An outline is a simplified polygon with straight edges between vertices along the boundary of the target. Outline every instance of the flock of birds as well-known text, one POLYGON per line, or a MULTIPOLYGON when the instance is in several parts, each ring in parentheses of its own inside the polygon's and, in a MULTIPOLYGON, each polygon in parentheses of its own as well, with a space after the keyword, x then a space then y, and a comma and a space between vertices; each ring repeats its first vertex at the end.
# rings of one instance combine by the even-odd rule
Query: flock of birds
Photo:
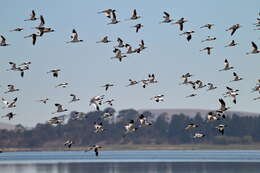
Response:
MULTIPOLYGON (((136 53, 139 54, 147 48, 145 45, 144 40, 141 40, 137 48, 133 48, 130 44, 125 43, 119 36, 117 39, 118 45, 114 46, 112 51, 116 55, 110 58, 113 59, 117 59, 121 62, 127 55, 136 53), (122 52, 124 48, 127 49, 125 53, 122 52)), ((29 19, 23 21, 32 21, 41 20, 38 26, 31 28, 37 30, 37 32, 26 36, 23 38, 32 38, 32 45, 35 45, 38 37, 43 37, 46 33, 50 33, 56 31, 53 29, 45 26, 45 21, 43 16, 38 17, 33 9, 29 19)), ((126 137, 128 134, 133 133, 139 129, 152 125, 152 122, 147 119, 143 114, 138 116, 137 120, 131 120, 123 126, 125 130, 123 137, 126 137)), ((163 12, 163 20, 158 23, 163 24, 175 24, 179 25, 179 30, 183 33, 179 34, 186 37, 189 42, 192 38, 192 34, 196 32, 192 30, 183 32, 184 28, 184 24, 189 21, 183 17, 175 21, 168 12, 163 12)), ((184 85, 190 85, 195 90, 201 89, 208 86, 207 92, 218 88, 212 83, 205 84, 202 80, 190 80, 194 75, 189 72, 180 76, 184 80, 179 84, 184 85)), ((216 121, 221 119, 225 119, 225 112, 230 109, 221 97, 219 100, 220 105, 219 109, 209 112, 207 116, 207 121, 210 122, 216 121)), ((148 74, 147 78, 140 80, 129 79, 129 84, 125 87, 129 87, 140 84, 144 88, 151 84, 159 83, 155 75, 156 74, 148 74)), ((100 111, 100 106, 106 104, 113 106, 114 99, 104 100, 106 95, 101 95, 99 96, 95 96, 90 99, 89 105, 93 105, 97 111, 100 111)), ((19 72, 22 78, 24 77, 24 73, 30 69, 31 62, 25 62, 18 65, 14 62, 9 62, 10 67, 7 71, 19 72)), ((103 14, 109 19, 108 25, 117 24, 120 22, 117 18, 116 10, 112 9, 108 9, 98 12, 98 14, 103 14)), ((232 88, 227 86, 227 90, 223 95, 223 97, 228 97, 232 98, 233 103, 236 104, 239 93, 239 89, 232 88)), ((8 101, 5 98, 1 98, 5 108, 16 108, 17 97, 8 101)), ((84 41, 79 38, 77 31, 73 28, 71 35, 70 40, 65 43, 79 43, 84 41)), ((46 122, 49 124, 54 125, 63 124, 65 119, 61 116, 55 116, 46 122)), ((94 122, 93 127, 95 133, 102 133, 106 130, 102 122, 94 122)), ((54 114, 63 113, 67 111, 62 104, 55 103, 56 111, 51 113, 54 114)), ((241 24, 236 24, 226 29, 227 32, 231 31, 231 37, 235 34, 237 30, 241 28, 241 24)), ((252 50, 245 54, 258 54, 260 51, 254 41, 251 41, 252 50)), ((137 14, 137 9, 134 9, 131 16, 127 20, 134 21, 143 18, 137 14)), ((230 65, 229 61, 225 59, 223 68, 218 71, 226 71, 234 69, 234 67, 230 65)), ((61 69, 53 69, 47 72, 47 74, 51 74, 54 78, 58 78, 61 71, 61 69)), ((164 102, 164 94, 159 94, 150 98, 156 102, 164 102)), ((82 120, 86 118, 86 114, 82 112, 76 112, 74 119, 77 120, 82 120)), ((98 145, 91 145, 87 151, 93 150, 98 157, 98 152, 102 147, 98 145)), ((14 85, 8 84, 8 90, 4 93, 18 92, 19 90, 14 85)), ((235 72, 233 72, 233 78, 230 82, 236 82, 244 79, 235 72)), ((227 126, 223 124, 219 124, 216 128, 220 134, 224 135, 224 130, 227 126)), ((1 34, 1 39, 0 46, 10 46, 5 37, 1 34)), ((135 28, 135 32, 138 33, 144 26, 141 22, 131 27, 135 28)), ((188 130, 197 128, 201 125, 191 123, 186 126, 185 130, 188 130)), ((102 39, 96 42, 105 44, 112 41, 105 35, 102 39)), ((206 51, 208 55, 210 55, 214 47, 207 46, 199 51, 206 51)), ((1 117, 6 117, 10 120, 15 117, 16 113, 10 112, 1 117)), ((116 85, 112 83, 107 83, 102 86, 106 91, 116 85)), ((73 94, 69 94, 72 98, 69 103, 80 101, 80 98, 73 94)), ((66 88, 70 83, 64 82, 54 86, 57 88, 66 88)), ((106 111, 100 118, 104 119, 110 118, 114 115, 106 111)), ((193 138, 201 138, 205 136, 205 134, 201 132, 196 132, 193 136, 193 138)), ((65 141, 64 145, 69 148, 75 143, 70 139, 65 141)), ((207 36, 207 38, 200 42, 208 42, 216 40, 216 37, 207 36)), ((252 91, 253 92, 260 92, 260 79, 252 91)), ((206 24, 200 27, 201 29, 205 28, 211 30, 214 26, 214 24, 206 24)), ((260 18, 257 18, 254 30, 260 30, 260 18)), ((224 47, 232 47, 238 45, 234 39, 224 47)), ((43 98, 37 101, 47 104, 50 98, 43 98)), ((24 28, 15 28, 9 32, 20 32, 24 30, 24 28)), ((195 97, 197 93, 193 93, 185 97, 195 97)), ((260 99, 260 96, 253 99, 256 100, 260 99)))

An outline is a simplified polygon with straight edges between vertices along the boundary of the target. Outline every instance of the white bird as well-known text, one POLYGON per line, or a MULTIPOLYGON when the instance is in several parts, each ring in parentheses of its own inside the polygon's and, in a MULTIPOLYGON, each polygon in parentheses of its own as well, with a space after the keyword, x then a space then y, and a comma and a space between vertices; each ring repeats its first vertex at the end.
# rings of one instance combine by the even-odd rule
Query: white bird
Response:
POLYGON ((64 83, 61 83, 55 86, 55 88, 60 87, 65 88, 69 85, 68 84, 67 82, 62 82, 64 83))
POLYGON ((197 80, 196 82, 195 80, 195 84, 199 85, 196 87, 198 88, 194 87, 196 88, 194 89, 198 89, 206 87, 206 84, 205 86, 201 80, 197 80))
POLYGON ((9 90, 4 93, 16 92, 14 91, 19 91, 19 89, 16 89, 14 85, 9 84, 8 86, 7 84, 8 89, 9 90))
POLYGON ((54 69, 47 72, 48 73, 52 73, 53 77, 56 77, 57 79, 59 72, 62 70, 58 69, 54 69))
POLYGON ((13 119, 16 114, 12 113, 14 112, 10 112, 5 115, 1 116, 3 118, 7 117, 9 120, 13 119))
POLYGON ((63 109, 63 106, 61 104, 55 103, 57 104, 53 104, 57 107, 57 111, 52 113, 53 114, 57 113, 69 111, 67 109, 63 109))
POLYGON ((224 135, 224 128, 228 126, 227 125, 219 124, 216 128, 218 129, 219 133, 222 133, 220 134, 224 135))
POLYGON ((205 137, 205 134, 201 133, 195 133, 193 137, 194 139, 199 138, 205 137))
POLYGON ((6 40, 4 36, 2 35, 1 34, 1 39, 2 39, 0 43, 0 46, 9 46, 11 44, 6 43, 6 40))
POLYGON ((217 88, 217 87, 212 84, 213 83, 208 83, 207 86, 208 84, 208 89, 206 90, 210 91, 208 90, 213 90, 217 88))
POLYGON ((24 21, 34 21, 38 19, 36 16, 36 14, 34 10, 33 9, 29 19, 25 19, 24 21))
POLYGON ((225 59, 224 64, 224 68, 218 71, 225 71, 230 70, 235 68, 231 66, 230 65, 227 59, 225 59))
POLYGON ((234 79, 229 82, 235 81, 239 81, 244 79, 240 77, 236 74, 238 73, 233 72, 234 79))
POLYGON ((152 123, 148 121, 146 117, 142 114, 138 117, 140 123, 140 127, 151 126, 152 124, 152 123))
POLYGON ((123 58, 128 57, 126 55, 122 55, 121 50, 117 49, 115 51, 115 56, 110 58, 113 59, 119 59, 120 63, 121 62, 123 58))
POLYGON ((101 110, 100 109, 99 106, 102 105, 102 102, 104 98, 104 95, 100 95, 102 96, 95 96, 90 99, 90 101, 89 105, 94 105, 97 111, 101 110))
POLYGON ((138 128, 135 127, 134 120, 130 120, 127 124, 124 125, 125 130, 125 134, 122 136, 124 137, 128 134, 136 131, 138 128))
POLYGON ((213 111, 209 112, 208 111, 207 118, 207 122, 212 122, 218 120, 219 120, 218 116, 216 112, 211 112, 213 111))
POLYGON ((193 129, 198 127, 200 127, 196 124, 191 123, 189 124, 185 127, 185 130, 188 130, 193 129))
POLYGON ((240 94, 236 93, 240 90, 236 89, 233 89, 229 87, 225 87, 229 90, 224 94, 224 97, 232 97, 233 99, 233 103, 236 104, 236 96, 240 94))
POLYGON ((17 97, 13 99, 12 102, 9 102, 3 98, 1 99, 5 106, 4 105, 3 109, 6 108, 11 108, 16 107, 16 103, 18 99, 17 97))
POLYGON ((83 40, 79 40, 78 38, 78 34, 75 29, 72 30, 71 41, 67 41, 66 43, 72 43, 83 42, 83 40))
POLYGON ((66 142, 65 140, 64 146, 70 148, 71 148, 72 144, 73 144, 75 143, 71 140, 67 140, 66 142))
POLYGON ((253 48, 254 49, 250 52, 245 53, 248 55, 249 54, 256 54, 260 53, 260 49, 259 51, 257 45, 253 42, 251 42, 253 48))
POLYGON ((217 111, 217 112, 222 113, 223 113, 229 109, 231 108, 227 107, 226 108, 226 104, 225 101, 221 98, 220 100, 219 98, 219 103, 222 105, 220 107, 217 111))
POLYGON ((164 17, 163 15, 164 20, 159 23, 169 23, 173 21, 174 20, 170 18, 170 14, 169 13, 164 11, 163 14, 164 12, 164 17))
POLYGON ((72 99, 69 103, 76 102, 80 100, 80 98, 78 98, 75 94, 71 94, 69 95, 73 98, 72 99))
POLYGON ((100 133, 104 131, 105 130, 103 126, 103 125, 102 121, 101 123, 94 122, 95 133, 100 133))
POLYGON ((161 95, 157 95, 151 98, 151 100, 156 100, 154 101, 158 102, 164 101, 164 95, 162 93, 161 95))

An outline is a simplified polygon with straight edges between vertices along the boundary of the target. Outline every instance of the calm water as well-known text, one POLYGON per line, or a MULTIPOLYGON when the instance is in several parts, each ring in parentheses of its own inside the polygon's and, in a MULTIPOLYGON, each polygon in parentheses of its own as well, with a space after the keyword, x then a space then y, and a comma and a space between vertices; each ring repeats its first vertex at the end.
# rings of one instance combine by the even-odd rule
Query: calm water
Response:
POLYGON ((186 150, 184 151, 101 151, 100 157, 96 158, 93 152, 81 152, 77 151, 59 152, 20 152, 0 153, 0 173, 78 173, 147 173, 216 173, 260 173, 260 151, 255 150, 245 151, 240 150, 224 151, 219 150, 215 151, 198 151, 186 150))

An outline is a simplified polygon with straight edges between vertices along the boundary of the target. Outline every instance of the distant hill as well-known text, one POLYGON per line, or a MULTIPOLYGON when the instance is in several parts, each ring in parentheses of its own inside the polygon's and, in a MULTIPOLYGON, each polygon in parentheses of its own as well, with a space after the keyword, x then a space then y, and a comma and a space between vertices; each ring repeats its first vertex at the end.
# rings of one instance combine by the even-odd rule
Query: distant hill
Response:
MULTIPOLYGON (((200 113, 202 116, 207 115, 208 112, 213 110, 201 109, 141 109, 137 111, 139 112, 148 111, 155 115, 159 115, 163 113, 169 114, 167 115, 170 116, 174 114, 181 114, 181 113, 191 117, 193 117, 198 113, 200 113)), ((241 111, 227 111, 226 115, 227 114, 229 115, 236 114, 240 116, 259 116, 260 114, 260 113, 245 112, 241 111)))
POLYGON ((11 130, 15 129, 15 125, 10 124, 6 123, 0 122, 0 129, 4 129, 11 130))

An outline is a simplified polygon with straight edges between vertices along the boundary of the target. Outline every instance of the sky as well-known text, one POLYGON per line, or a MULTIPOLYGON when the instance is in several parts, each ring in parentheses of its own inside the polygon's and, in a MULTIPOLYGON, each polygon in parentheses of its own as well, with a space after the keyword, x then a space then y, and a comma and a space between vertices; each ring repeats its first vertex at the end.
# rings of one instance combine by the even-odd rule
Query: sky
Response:
MULTIPOLYGON (((260 102, 251 100, 259 95, 250 93, 260 75, 259 69, 260 59, 260 54, 252 55, 245 55, 251 48, 251 41, 255 42, 260 48, 259 31, 252 30, 260 9, 260 0, 245 1, 241 0, 218 0, 183 1, 179 0, 151 1, 141 1, 137 0, 125 1, 114 0, 108 1, 93 1, 79 0, 75 1, 63 0, 50 0, 42 1, 28 0, 24 1, 16 0, 10 0, 1 2, 0 11, 0 19, 1 23, 0 34, 5 36, 7 41, 12 45, 5 47, 0 47, 0 67, 1 85, 0 92, 2 97, 8 100, 18 97, 17 107, 10 109, 0 109, 0 114, 4 115, 12 111, 18 114, 12 121, 2 118, 0 122, 16 124, 20 123, 26 126, 33 126, 37 123, 43 123, 55 115, 50 113, 56 110, 54 104, 59 103, 71 111, 79 111, 88 112, 96 109, 88 104, 91 97, 104 94, 106 99, 115 98, 114 107, 117 110, 133 108, 138 109, 190 108, 207 109, 218 109, 219 105, 218 100, 225 91, 225 87, 228 86, 240 89, 237 104, 233 104, 231 98, 224 98, 233 111, 260 112, 260 102), (109 58, 113 56, 113 46, 117 45, 117 36, 136 48, 142 38, 148 48, 139 54, 130 55, 121 62, 109 58), (30 27, 38 26, 39 21, 23 21, 29 17, 33 8, 38 16, 43 14, 45 21, 45 26, 53 28, 55 32, 45 34, 42 38, 37 38, 37 42, 34 47, 30 38, 25 39, 24 36, 37 32, 30 27), (180 76, 188 72, 194 74, 191 80, 199 79, 206 83, 212 82, 219 88, 214 91, 207 92, 205 88, 195 91, 189 86, 178 85, 182 81, 180 76), (180 34, 179 26, 170 24, 159 24, 163 19, 163 11, 170 13, 175 21, 183 17, 189 21, 184 24, 184 30, 194 30, 193 39, 189 42, 180 34), (149 73, 154 73, 159 83, 150 85, 145 90, 139 85, 131 87, 125 87, 128 83, 128 79, 140 80, 147 78, 149 73), (30 70, 25 72, 25 77, 21 78, 19 73, 5 70, 10 68, 9 61, 19 64, 26 61, 31 61, 30 70), (119 23, 115 25, 106 25, 110 21, 102 14, 98 14, 98 12, 110 8, 116 9, 119 23), (76 29, 83 42, 72 44, 64 43, 70 40, 72 29, 76 29), (217 71, 223 67, 223 63, 226 58, 235 69, 230 71, 221 72, 217 71), (225 30, 236 23, 243 25, 233 36, 225 30), (135 21, 124 21, 131 16, 132 9, 136 9, 141 18, 135 21), (149 99, 158 94, 165 94, 165 102, 157 103, 149 99), (21 91, 5 94, 8 84, 14 84, 21 91), (52 77, 47 71, 60 67, 61 71, 59 78, 52 77), (107 35, 113 42, 106 44, 99 44, 95 42, 107 35), (237 72, 244 80, 231 83, 233 72, 237 72), (201 52, 199 50, 207 46, 213 46, 212 55, 208 56, 205 51, 201 52), (69 103, 71 93, 76 94, 81 100, 76 103, 69 103), (228 48, 223 47, 233 39, 240 44, 236 47, 228 48), (144 26, 137 34, 132 26, 141 22, 144 26), (107 83, 112 83, 116 85, 106 92, 101 86, 107 83), (55 88, 54 86, 63 82, 69 82, 69 88, 55 88), (199 27, 207 23, 214 23, 212 30, 203 29, 199 27), (200 43, 208 36, 216 36, 216 41, 200 43), (46 105, 35 101, 47 97, 51 99, 46 105), (8 32, 17 27, 25 27, 23 32, 8 32), (188 94, 197 93, 195 98, 185 98, 188 94)), ((108 106, 103 105, 102 109, 108 106)))

